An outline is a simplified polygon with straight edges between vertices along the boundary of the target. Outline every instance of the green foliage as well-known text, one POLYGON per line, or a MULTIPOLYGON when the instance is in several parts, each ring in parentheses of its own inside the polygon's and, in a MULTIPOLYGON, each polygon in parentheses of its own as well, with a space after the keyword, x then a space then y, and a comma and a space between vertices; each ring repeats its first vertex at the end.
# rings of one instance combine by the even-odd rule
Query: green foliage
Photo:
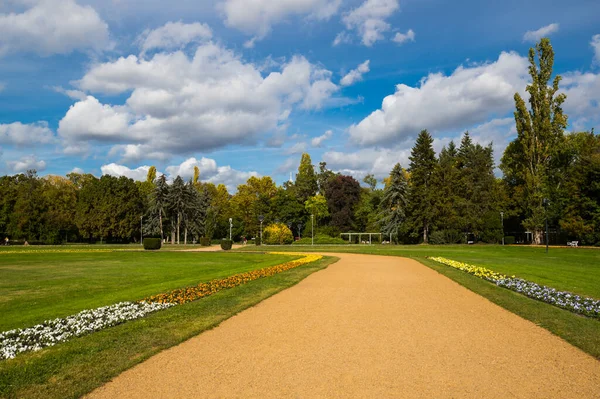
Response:
POLYGON ((211 246, 211 239, 207 237, 201 237, 199 241, 200 245, 203 246, 211 246))
MULTIPOLYGON (((314 237, 314 245, 347 245, 348 242, 338 237, 337 238, 328 236, 328 235, 319 234, 314 237)), ((313 241, 311 237, 304 237, 301 239, 293 242, 293 245, 311 245, 313 241)))
POLYGON ((318 222, 321 218, 329 216, 328 206, 326 198, 320 194, 316 195, 309 198, 305 201, 305 208, 308 214, 314 215, 315 221, 315 228, 319 224, 318 222))
POLYGON ((221 239, 221 244, 220 244, 222 249, 225 250, 231 250, 233 243, 233 241, 228 239, 223 239, 222 241, 221 239))
POLYGON ((383 192, 383 196, 381 202, 381 210, 380 217, 381 231, 386 234, 392 234, 397 236, 399 230, 405 219, 406 213, 408 194, 408 183, 405 172, 399 163, 394 166, 391 172, 386 186, 383 192))
POLYGON ((255 245, 257 246, 261 246, 262 244, 260 236, 257 236, 254 241, 255 241, 255 245))
POLYGON ((355 226, 354 213, 355 208, 360 199, 361 190, 359 182, 350 176, 338 175, 330 181, 327 185, 325 194, 331 218, 331 225, 341 231, 347 232, 353 230, 355 226))
POLYGON ((285 224, 281 223, 276 223, 268 226, 264 229, 263 236, 265 244, 272 245, 287 245, 291 244, 294 240, 293 234, 289 228, 285 224))
POLYGON ((416 142, 411 151, 409 171, 410 175, 409 205, 407 214, 409 227, 412 236, 417 237, 422 234, 423 243, 428 243, 428 236, 433 223, 435 212, 434 200, 436 195, 436 188, 433 183, 434 175, 437 166, 437 162, 432 144, 433 144, 433 138, 426 130, 422 130, 418 136, 416 142))
POLYGON ((517 92, 514 97, 516 109, 515 116, 518 137, 509 144, 502 159, 501 168, 504 173, 504 178, 510 191, 516 210, 523 220, 523 225, 526 229, 534 232, 534 243, 541 243, 546 211, 543 206, 543 200, 549 196, 553 190, 553 174, 559 170, 553 163, 560 158, 558 154, 563 146, 565 139, 564 134, 567 124, 567 116, 563 113, 562 105, 566 98, 564 93, 558 93, 561 78, 558 74, 550 86, 549 82, 553 72, 554 52, 549 40, 544 37, 535 47, 529 50, 529 72, 533 82, 526 89, 529 95, 530 109, 526 106, 525 102, 517 92))
POLYGON ((143 242, 143 246, 145 250, 158 250, 161 248, 162 244, 162 239, 158 238, 144 238, 143 242))
POLYGON ((310 155, 306 153, 303 153, 296 178, 295 185, 295 191, 300 202, 303 203, 317 193, 318 188, 317 179, 310 155))
POLYGON ((513 236, 505 236, 504 238, 504 242, 506 245, 510 245, 515 244, 515 237, 513 236))

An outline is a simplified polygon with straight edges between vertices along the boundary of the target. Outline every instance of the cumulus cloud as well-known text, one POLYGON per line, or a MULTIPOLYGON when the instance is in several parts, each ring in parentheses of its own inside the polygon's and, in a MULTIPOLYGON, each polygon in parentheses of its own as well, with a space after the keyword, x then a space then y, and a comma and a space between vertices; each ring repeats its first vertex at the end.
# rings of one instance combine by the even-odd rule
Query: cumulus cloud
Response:
POLYGON ((28 170, 34 169, 39 172, 45 170, 47 165, 44 160, 40 160, 34 155, 27 155, 18 160, 6 162, 7 166, 12 172, 17 173, 22 173, 28 170))
POLYGON ((195 23, 187 24, 180 22, 169 22, 160 28, 145 31, 138 39, 140 43, 143 54, 151 50, 157 49, 168 50, 174 50, 179 49, 193 42, 199 42, 211 39, 212 35, 212 31, 208 25, 200 23, 195 23))
POLYGON ((203 182, 209 182, 217 185, 224 184, 230 192, 234 192, 239 184, 244 184, 251 176, 258 177, 260 176, 256 171, 241 171, 231 168, 231 166, 218 166, 216 160, 203 157, 200 160, 193 157, 184 161, 179 165, 168 166, 166 170, 170 178, 172 179, 179 175, 185 180, 192 178, 194 173, 194 167, 197 166, 200 171, 200 180, 203 182))
POLYGON ((405 169, 408 165, 408 158, 410 155, 410 150, 408 146, 404 148, 387 149, 383 148, 373 149, 375 148, 362 149, 355 152, 344 152, 332 151, 324 153, 322 158, 327 164, 328 168, 340 173, 351 175, 358 179, 361 179, 368 174, 373 174, 376 178, 381 179, 388 176, 391 170, 396 163, 400 162, 405 169))
MULTIPOLYGON (((199 44, 194 55, 190 57, 181 51, 156 53, 148 60, 132 55, 110 62, 94 65, 77 84, 80 90, 110 94, 129 94, 124 105, 102 104, 94 95, 74 104, 60 122, 58 132, 68 146, 77 148, 75 143, 93 140, 98 142, 137 146, 146 154, 178 154, 209 150, 233 144, 252 143, 286 125, 291 110, 295 108, 310 110, 325 107, 340 88, 331 81, 332 73, 310 62, 302 56, 296 56, 265 76, 254 64, 244 62, 237 54, 212 42, 199 44)), ((131 147, 125 151, 133 152, 135 147, 131 147)))
POLYGON ((353 142, 365 145, 374 145, 401 141, 417 134, 421 129, 440 130, 462 129, 486 121, 497 114, 504 114, 514 108, 513 97, 515 92, 523 92, 527 84, 528 78, 527 70, 528 60, 515 53, 507 53, 503 52, 495 62, 466 67, 460 66, 449 77, 439 73, 432 73, 422 79, 418 87, 412 87, 402 84, 397 85, 395 93, 384 98, 381 109, 375 111, 358 123, 349 127, 349 135, 353 142))
POLYGON ((343 86, 349 86, 353 84, 362 80, 364 74, 370 72, 370 60, 366 60, 366 61, 359 65, 356 69, 352 70, 341 79, 340 84, 343 86))
POLYGON ((341 3, 341 0, 280 0, 276 1, 268 0, 255 0, 251 1, 243 0, 224 0, 218 5, 225 17, 225 24, 255 37, 246 43, 247 47, 252 47, 255 41, 264 38, 270 31, 273 25, 282 21, 291 16, 307 16, 310 18, 318 20, 327 20, 332 16, 336 14, 341 3))
POLYGON ((0 55, 20 51, 36 53, 43 56, 48 56, 54 54, 68 54, 75 50, 104 50, 109 44, 109 33, 107 25, 92 7, 79 5, 73 0, 41 0, 33 3, 33 6, 22 13, 16 13, 0 14, 0 55))
POLYGON ((396 34, 392 40, 393 41, 399 44, 402 44, 409 41, 414 42, 415 40, 415 32, 411 29, 410 29, 404 34, 400 32, 396 33, 396 34))
POLYGON ((592 40, 590 43, 593 49, 594 53, 594 60, 597 65, 600 65, 600 34, 599 34, 592 36, 592 40))
POLYGON ((589 72, 584 73, 580 72, 571 72, 563 75, 563 79, 561 82, 561 91, 565 93, 567 97, 563 107, 569 118, 570 123, 575 130, 585 129, 587 125, 600 123, 600 74, 589 72))
POLYGON ((370 47, 377 41, 384 39, 384 33, 388 32, 391 28, 390 24, 385 20, 389 17, 399 8, 399 4, 398 0, 367 0, 356 8, 343 16, 343 21, 348 31, 355 31, 361 38, 362 44, 370 47))
POLYGON ((291 155, 296 154, 304 153, 305 152, 307 148, 307 144, 303 142, 297 142, 290 147, 285 150, 285 154, 291 155))
POLYGON ((145 181, 149 170, 151 166, 141 166, 135 169, 131 169, 128 167, 123 165, 119 165, 115 163, 109 163, 111 164, 101 166, 102 175, 108 175, 116 177, 127 177, 137 181, 145 181))
POLYGON ((33 124, 23 124, 19 122, 8 124, 0 124, 0 144, 10 144, 22 147, 38 144, 45 144, 52 143, 55 139, 54 135, 52 131, 45 122, 40 122, 33 124))
POLYGON ((530 42, 535 42, 539 41, 542 37, 547 37, 552 34, 558 32, 559 28, 559 23, 553 23, 542 27, 537 30, 533 31, 527 31, 523 37, 523 41, 530 42))
POLYGON ((343 31, 339 33, 338 33, 335 38, 332 44, 333 46, 337 46, 341 44, 345 44, 353 42, 352 41, 352 37, 348 32, 344 31, 343 31))
POLYGON ((83 174, 85 173, 83 169, 78 167, 74 167, 69 173, 68 171, 68 174, 72 173, 79 174, 83 174))
POLYGON ((327 130, 323 135, 316 137, 311 140, 311 145, 314 147, 321 147, 322 143, 327 140, 331 138, 333 134, 332 130, 327 130))

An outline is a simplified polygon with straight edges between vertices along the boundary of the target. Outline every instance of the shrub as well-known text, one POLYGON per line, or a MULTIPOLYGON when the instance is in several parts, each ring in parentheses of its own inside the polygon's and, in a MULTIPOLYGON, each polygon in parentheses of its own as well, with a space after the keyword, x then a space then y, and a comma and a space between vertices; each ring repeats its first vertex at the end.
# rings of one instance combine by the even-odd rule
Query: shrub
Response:
POLYGON ((221 242, 221 248, 224 250, 231 250, 233 242, 232 240, 227 239, 223 239, 221 242))
POLYGON ((433 245, 438 245, 445 244, 447 243, 446 238, 444 231, 438 230, 439 231, 435 231, 430 235, 429 239, 429 243, 433 245))
POLYGON ((272 245, 278 245, 291 244, 294 239, 291 231, 285 224, 281 223, 276 223, 270 225, 266 227, 263 234, 265 244, 272 245))
POLYGON ((510 245, 515 244, 515 237, 513 236, 505 236, 504 241, 506 245, 510 245))
POLYGON ((201 237, 200 240, 200 245, 203 246, 210 246, 211 244, 211 239, 207 237, 201 237))
POLYGON ((145 250, 158 250, 161 248, 162 242, 160 238, 144 238, 143 242, 143 246, 145 250))
POLYGON ((256 246, 260 246, 261 245, 261 241, 260 236, 257 236, 255 239, 255 244, 256 246))
MULTIPOLYGON (((349 243, 347 241, 340 238, 335 238, 325 235, 316 235, 314 238, 314 245, 345 245, 349 243)), ((308 236, 294 242, 293 245, 311 245, 312 241, 311 237, 308 236)))

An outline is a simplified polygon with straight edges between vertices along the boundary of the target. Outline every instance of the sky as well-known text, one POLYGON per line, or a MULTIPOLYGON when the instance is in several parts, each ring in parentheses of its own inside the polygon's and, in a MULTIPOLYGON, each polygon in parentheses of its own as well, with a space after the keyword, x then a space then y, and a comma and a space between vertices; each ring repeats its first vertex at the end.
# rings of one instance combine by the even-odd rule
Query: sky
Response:
POLYGON ((361 179, 369 173, 382 180, 399 161, 405 168, 417 134, 425 128, 433 135, 436 152, 468 130, 475 142, 493 146, 497 163, 516 132, 513 116, 515 92, 524 93, 529 80, 527 52, 542 37, 549 37, 556 53, 554 71, 562 76, 561 91, 568 95, 564 107, 569 119, 569 131, 589 130, 600 125, 600 1, 576 0, 567 3, 550 0, 487 2, 468 0, 246 0, 0 0, 0 176, 36 169, 39 175, 77 173, 108 174, 144 180, 151 164, 171 179, 177 175, 189 179, 198 165, 202 181, 225 184, 232 191, 251 176, 272 176, 280 185, 296 172, 302 152, 309 152, 315 165, 324 160, 329 168, 361 179))

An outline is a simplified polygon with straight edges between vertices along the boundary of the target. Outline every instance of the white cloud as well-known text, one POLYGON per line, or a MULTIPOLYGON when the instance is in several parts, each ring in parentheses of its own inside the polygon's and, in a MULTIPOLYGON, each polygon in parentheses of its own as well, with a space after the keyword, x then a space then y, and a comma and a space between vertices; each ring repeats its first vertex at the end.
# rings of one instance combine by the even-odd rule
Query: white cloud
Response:
POLYGON ((590 124, 592 125, 600 123, 600 74, 575 72, 571 72, 563 75, 563 79, 561 82, 561 91, 565 93, 567 97, 563 107, 566 113, 569 117, 569 121, 573 129, 578 130, 586 129, 590 124))
POLYGON ((211 39, 212 35, 212 31, 208 25, 200 23, 195 23, 187 24, 180 22, 169 22, 162 27, 152 30, 147 30, 138 39, 141 44, 142 54, 154 49, 171 50, 179 49, 193 42, 199 42, 211 39))
POLYGON ((83 169, 78 167, 74 167, 71 171, 66 174, 68 174, 72 173, 79 174, 83 174, 85 173, 83 169))
POLYGON ((237 29, 247 34, 255 36, 248 44, 250 48, 254 42, 263 38, 269 33, 273 25, 279 23, 288 17, 293 16, 307 16, 310 18, 318 20, 327 20, 337 12, 342 0, 255 0, 251 1, 243 0, 224 0, 219 4, 219 8, 223 11, 226 25, 237 29))
POLYGON ((402 44, 409 41, 414 42, 415 40, 415 32, 411 29, 410 29, 404 34, 400 32, 396 33, 396 34, 392 40, 393 41, 399 44, 402 44))
POLYGON ((141 166, 135 169, 131 169, 128 167, 123 165, 119 165, 115 163, 109 163, 111 164, 101 166, 102 175, 110 175, 116 177, 120 177, 124 176, 132 179, 138 181, 146 181, 147 176, 150 166, 141 166))
POLYGON ((35 155, 27 155, 16 161, 7 161, 6 163, 8 167, 12 172, 16 173, 20 173, 25 172, 28 170, 34 169, 39 172, 46 169, 46 162, 38 159, 35 155))
POLYGON ((10 144, 22 147, 29 146, 36 144, 45 144, 52 143, 55 139, 52 131, 45 122, 39 122, 35 124, 23 124, 19 122, 8 124, 0 124, 0 144, 10 144))
POLYGON ((361 38, 362 43, 366 46, 371 46, 377 41, 384 39, 384 33, 390 30, 391 26, 385 20, 390 16, 399 8, 398 0, 366 0, 363 4, 344 15, 343 20, 347 30, 355 30, 361 38))
POLYGON ((104 50, 109 44, 109 33, 107 25, 92 7, 79 5, 73 0, 41 0, 33 3, 32 7, 22 13, 16 13, 0 14, 0 55, 17 51, 33 52, 43 56, 48 56, 54 54, 68 54, 75 50, 104 50))
POLYGON ((363 78, 363 74, 368 73, 370 70, 369 63, 370 65, 370 60, 366 60, 366 61, 359 65, 356 69, 352 70, 341 79, 340 84, 343 86, 349 86, 353 84, 362 80, 363 78))
POLYGON ((529 42, 538 42, 541 38, 546 37, 558 31, 559 29, 559 23, 553 23, 542 27, 537 30, 533 31, 528 31, 523 35, 523 40, 529 42))
POLYGON ((194 173, 194 167, 197 166, 200 170, 200 180, 203 182, 209 182, 217 185, 224 184, 230 192, 234 192, 237 188, 237 186, 246 182, 252 176, 257 177, 261 176, 256 172, 249 172, 236 170, 228 166, 223 166, 219 167, 214 159, 207 158, 203 157, 199 160, 193 157, 184 161, 179 165, 170 166, 165 169, 171 179, 179 175, 185 180, 192 178, 194 173))
POLYGON ((341 31, 343 32, 338 33, 335 38, 332 44, 334 46, 336 46, 340 44, 344 44, 351 43, 352 39, 351 35, 347 32, 345 31, 341 31))
POLYGON ((332 130, 327 130, 323 135, 316 137, 311 140, 311 145, 314 147, 321 147, 322 143, 327 140, 331 138, 333 134, 332 130))
POLYGON ((289 155, 296 154, 304 153, 305 152, 307 148, 307 144, 303 142, 298 142, 293 145, 285 150, 285 154, 289 155))
POLYGON ((600 65, 600 34, 599 34, 592 36, 592 40, 590 43, 594 51, 594 60, 597 65, 600 65))
POLYGON ((368 174, 374 174, 376 178, 381 179, 388 176, 391 170, 396 163, 400 162, 405 169, 408 165, 408 158, 410 155, 410 150, 407 145, 407 148, 384 149, 386 148, 368 149, 362 149, 355 152, 342 152, 332 151, 324 153, 322 158, 327 164, 328 168, 337 172, 353 176, 359 180, 368 174))
POLYGON ((209 41, 200 45, 191 57, 180 51, 155 54, 149 61, 133 55, 93 66, 77 84, 81 90, 111 94, 121 94, 131 92, 125 104, 121 106, 100 103, 95 97, 90 96, 72 106, 60 123, 58 131, 69 147, 77 147, 74 143, 91 140, 143 147, 143 154, 179 154, 210 150, 232 144, 249 144, 266 137, 287 125, 287 119, 294 108, 310 110, 329 106, 332 95, 340 89, 331 80, 332 73, 311 63, 303 56, 296 56, 265 76, 254 64, 245 62, 235 53, 209 41))
POLYGON ((290 157, 285 160, 283 164, 279 165, 275 171, 276 174, 286 174, 290 172, 292 172, 298 169, 299 161, 296 157, 290 157))
POLYGON ((414 136, 421 130, 441 131, 455 129, 462 129, 483 122, 498 114, 503 115, 514 107, 513 98, 515 92, 524 92, 528 79, 528 60, 516 54, 503 52, 495 62, 467 67, 459 66, 449 77, 439 73, 432 73, 422 79, 418 88, 401 84, 397 85, 395 93, 384 98, 381 109, 375 111, 358 123, 349 127, 349 134, 353 142, 365 145, 372 145, 395 142, 414 136))

